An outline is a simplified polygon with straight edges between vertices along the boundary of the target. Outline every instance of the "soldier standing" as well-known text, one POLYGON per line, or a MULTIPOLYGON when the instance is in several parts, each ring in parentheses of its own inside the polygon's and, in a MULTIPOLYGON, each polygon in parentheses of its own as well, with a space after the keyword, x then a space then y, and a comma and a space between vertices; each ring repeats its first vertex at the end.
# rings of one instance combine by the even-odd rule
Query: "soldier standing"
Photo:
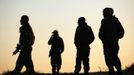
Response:
POLYGON ((75 35, 74 42, 77 49, 77 53, 76 62, 75 69, 74 73, 77 75, 78 75, 81 69, 81 62, 83 62, 84 68, 84 74, 87 75, 88 75, 89 67, 89 57, 90 49, 89 45, 93 42, 94 38, 94 35, 90 26, 88 26, 84 17, 80 17, 78 20, 78 26, 76 30, 75 35))
POLYGON ((52 33, 52 35, 48 42, 49 45, 51 45, 51 48, 49 53, 49 57, 51 57, 51 60, 52 72, 53 75, 58 74, 59 74, 59 70, 60 70, 62 64, 62 60, 61 55, 64 50, 64 43, 62 39, 59 35, 57 30, 54 30, 52 33))
POLYGON ((107 66, 109 70, 109 75, 114 75, 114 66, 117 70, 118 75, 122 75, 121 67, 121 63, 119 57, 118 58, 119 47, 118 43, 119 39, 120 39, 122 38, 124 34, 124 30, 121 24, 118 19, 114 16, 113 17, 113 12, 114 12, 112 8, 106 8, 103 10, 103 14, 104 18, 103 20, 102 18, 101 25, 99 32, 99 37, 101 40, 103 44, 104 51, 105 61, 107 66))

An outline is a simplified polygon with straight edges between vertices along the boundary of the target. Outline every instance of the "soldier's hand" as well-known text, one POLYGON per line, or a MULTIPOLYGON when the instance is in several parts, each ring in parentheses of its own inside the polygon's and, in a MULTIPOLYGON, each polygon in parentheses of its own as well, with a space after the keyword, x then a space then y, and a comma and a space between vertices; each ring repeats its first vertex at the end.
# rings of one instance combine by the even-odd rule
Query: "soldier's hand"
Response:
POLYGON ((12 56, 16 54, 16 53, 13 52, 12 56))
POLYGON ((16 50, 14 51, 12 55, 16 55, 18 53, 21 46, 20 44, 17 44, 16 50))
POLYGON ((12 56, 15 55, 14 51, 12 55, 12 56))
POLYGON ((17 54, 17 51, 14 51, 12 55, 12 56, 17 54))

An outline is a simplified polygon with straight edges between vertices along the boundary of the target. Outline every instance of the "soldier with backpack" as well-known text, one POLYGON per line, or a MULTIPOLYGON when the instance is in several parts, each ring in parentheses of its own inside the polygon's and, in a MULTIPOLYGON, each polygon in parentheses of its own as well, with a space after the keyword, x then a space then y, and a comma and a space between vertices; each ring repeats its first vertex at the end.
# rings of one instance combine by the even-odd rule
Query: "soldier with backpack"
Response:
POLYGON ((99 37, 101 40, 103 44, 104 51, 105 61, 107 66, 109 70, 109 75, 113 75, 115 74, 114 71, 114 66, 117 70, 118 75, 122 75, 121 67, 121 63, 119 58, 118 56, 119 50, 119 46, 118 42, 120 38, 121 39, 122 38, 124 34, 124 30, 121 24, 118 19, 119 18, 117 18, 114 16, 113 15, 114 12, 112 8, 106 8, 103 10, 103 14, 104 18, 103 20, 102 18, 101 25, 99 32, 99 37))

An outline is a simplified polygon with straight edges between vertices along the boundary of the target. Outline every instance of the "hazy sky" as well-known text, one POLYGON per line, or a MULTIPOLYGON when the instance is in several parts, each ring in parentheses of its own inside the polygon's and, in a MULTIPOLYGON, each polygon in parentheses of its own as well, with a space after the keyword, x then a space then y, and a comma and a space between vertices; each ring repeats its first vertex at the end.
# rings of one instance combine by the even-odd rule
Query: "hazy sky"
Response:
POLYGON ((124 38, 121 39, 119 43, 120 45, 120 49, 119 56, 121 60, 123 69, 124 67, 131 65, 134 61, 134 30, 134 0, 0 0, 0 53, 0 73, 4 71, 11 70, 13 70, 15 66, 18 55, 12 56, 12 53, 15 49, 17 42, 18 44, 19 37, 20 17, 25 14, 29 16, 30 20, 29 22, 32 27, 36 37, 35 43, 33 47, 32 57, 35 69, 35 71, 44 72, 51 72, 50 58, 48 58, 48 55, 50 48, 47 43, 51 35, 51 32, 56 29, 58 30, 60 35, 63 39, 65 44, 65 50, 63 54, 62 53, 63 64, 61 70, 61 72, 73 72, 74 70, 76 53, 76 49, 74 43, 74 36, 75 30, 77 26, 77 22, 78 18, 82 16, 86 18, 88 25, 91 26, 95 35, 95 40, 91 45, 90 60, 90 64, 91 70, 89 71, 97 71, 101 70, 98 68, 101 68, 102 70, 106 70, 107 68, 105 64, 103 53, 102 43, 101 42, 98 38, 98 33, 101 21, 102 17, 103 18, 102 14, 102 10, 106 7, 111 7, 114 9, 116 17, 120 20, 125 30, 125 34, 124 38))

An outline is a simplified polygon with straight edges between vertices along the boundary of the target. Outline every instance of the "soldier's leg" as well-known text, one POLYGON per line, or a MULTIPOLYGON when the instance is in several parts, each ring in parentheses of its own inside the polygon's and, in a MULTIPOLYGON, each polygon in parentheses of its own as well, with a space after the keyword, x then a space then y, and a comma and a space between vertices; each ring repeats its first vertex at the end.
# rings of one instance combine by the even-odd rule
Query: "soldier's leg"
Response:
POLYGON ((52 71, 52 75, 55 75, 56 73, 56 68, 55 57, 51 56, 51 61, 52 71))
POLYGON ((81 57, 77 56, 76 60, 75 71, 74 72, 76 75, 79 74, 79 73, 81 69, 81 57))
POLYGON ((114 69, 112 65, 107 64, 107 66, 109 70, 109 75, 114 75, 115 74, 114 69))
POLYGON ((89 50, 88 46, 85 50, 85 52, 83 54, 83 59, 84 71, 85 75, 88 75, 89 69, 89 50))
POLYGON ((84 69, 84 73, 87 75, 88 75, 89 69, 89 58, 87 57, 86 56, 83 60, 84 69))
POLYGON ((112 42, 108 42, 103 45, 104 50, 105 62, 109 70, 109 75, 114 75, 115 74, 114 69, 114 68, 113 61, 114 63, 112 56, 113 58, 113 51, 112 47, 113 49, 113 44, 110 43, 112 42))
POLYGON ((114 62, 115 67, 117 70, 118 75, 122 75, 121 64, 119 57, 116 55, 115 58, 115 64, 114 62))
POLYGON ((59 74, 59 70, 61 69, 62 60, 60 55, 59 58, 57 60, 57 74, 59 74))
POLYGON ((24 63, 25 61, 26 71, 31 75, 35 74, 34 73, 34 69, 33 62, 31 56, 32 47, 31 46, 27 46, 22 49, 27 50, 27 51, 24 55, 25 58, 24 63))
POLYGON ((118 42, 116 42, 113 48, 114 51, 115 49, 114 55, 113 53, 114 57, 113 56, 114 60, 114 65, 117 70, 118 75, 122 75, 121 64, 120 60, 118 56, 119 48, 118 42))
POLYGON ((22 58, 19 56, 16 63, 15 69, 12 71, 12 75, 18 75, 21 70, 23 66, 22 58))
POLYGON ((57 73, 58 75, 61 67, 61 65, 57 65, 57 73))
POLYGON ((56 73, 56 65, 54 64, 52 64, 52 75, 55 75, 56 73))
POLYGON ((28 57, 25 62, 26 69, 26 73, 27 71, 29 75, 33 75, 34 73, 34 68, 33 63, 31 57, 32 56, 28 56, 28 57))
POLYGON ((114 75, 115 74, 113 64, 112 57, 108 55, 105 55, 105 61, 107 66, 109 70, 109 75, 114 75))

